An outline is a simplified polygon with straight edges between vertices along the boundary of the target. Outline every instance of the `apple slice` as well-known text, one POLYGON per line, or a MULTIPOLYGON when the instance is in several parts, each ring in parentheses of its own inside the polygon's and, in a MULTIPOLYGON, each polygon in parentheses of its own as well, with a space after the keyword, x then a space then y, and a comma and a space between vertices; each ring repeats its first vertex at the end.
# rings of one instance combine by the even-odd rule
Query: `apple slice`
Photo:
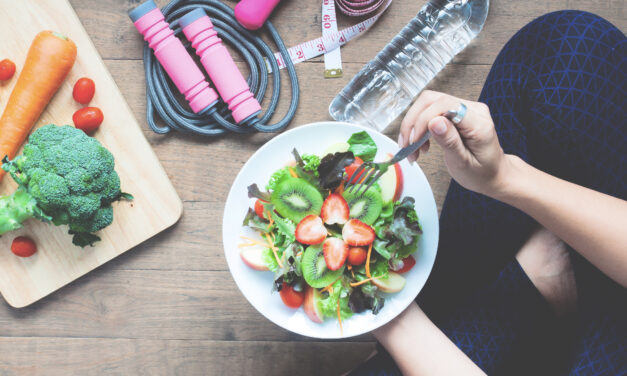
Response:
POLYGON ((267 271, 269 270, 263 261, 263 257, 262 256, 263 252, 263 248, 259 246, 251 246, 240 250, 240 256, 244 263, 251 268, 255 270, 262 271, 267 271))
POLYGON ((350 146, 347 142, 339 142, 333 144, 328 147, 327 148, 322 155, 322 156, 326 156, 327 154, 331 154, 339 152, 345 152, 349 150, 350 146))
POLYGON ((372 279, 372 283, 379 288, 382 292, 389 293, 395 293, 401 291, 404 287, 406 283, 405 278, 401 275, 397 273, 390 271, 387 278, 372 279))
POLYGON ((320 293, 317 289, 307 286, 305 292, 303 307, 305 313, 313 322, 320 323, 324 322, 324 317, 320 311, 318 305, 318 301, 320 298, 320 293))
MULTIPOLYGON (((389 168, 381 177, 379 180, 379 184, 381 188, 383 202, 387 203, 391 201, 396 201, 400 199, 403 189, 403 184, 404 182, 402 170, 398 163, 389 168)), ((392 154, 387 154, 390 160, 393 156, 392 154)))

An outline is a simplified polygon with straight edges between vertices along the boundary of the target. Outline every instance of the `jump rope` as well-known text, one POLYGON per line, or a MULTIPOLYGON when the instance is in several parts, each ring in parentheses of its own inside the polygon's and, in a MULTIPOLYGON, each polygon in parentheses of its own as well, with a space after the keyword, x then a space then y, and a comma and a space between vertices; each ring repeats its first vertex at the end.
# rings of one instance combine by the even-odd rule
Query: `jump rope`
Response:
MULTIPOLYGON (((294 64, 312 57, 328 53, 342 45, 365 31, 379 18, 379 14, 351 27, 287 49, 277 31, 267 18, 280 0, 241 0, 234 9, 216 0, 174 0, 160 10, 152 0, 147 0, 128 14, 146 41, 143 53, 147 90, 147 121, 153 132, 167 134, 173 130, 206 137, 213 137, 228 133, 281 132, 294 117, 299 100, 300 91, 294 64), (282 119, 274 124, 268 124, 279 102, 281 79, 279 70, 286 67, 291 85, 290 106, 282 119), (250 69, 250 75, 245 80, 225 46, 223 40, 239 52, 250 69), (219 94, 216 93, 190 55, 190 47, 195 51, 219 94), (277 54, 254 32, 249 30, 266 30, 278 49, 277 54), (263 113, 260 104, 266 93, 271 71, 273 88, 267 109, 263 113), (168 81, 168 77, 189 104, 191 112, 182 104, 168 81), (305 57, 303 51, 310 45, 316 47, 305 57), (155 115, 161 119, 166 126, 158 126, 155 115)), ((392 0, 337 0, 338 8, 349 16, 366 16, 384 6, 384 11, 392 0)), ((326 21, 337 28, 335 17, 326 21)), ((327 5, 334 0, 323 0, 323 8, 327 5)))

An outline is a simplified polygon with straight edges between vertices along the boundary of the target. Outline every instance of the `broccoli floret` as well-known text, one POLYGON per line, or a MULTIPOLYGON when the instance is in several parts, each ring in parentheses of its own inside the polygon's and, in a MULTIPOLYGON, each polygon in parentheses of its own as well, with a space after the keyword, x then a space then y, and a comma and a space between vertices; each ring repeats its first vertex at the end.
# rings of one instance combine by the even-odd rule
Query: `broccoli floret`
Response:
POLYGON ((119 175, 114 171, 114 156, 95 139, 88 136, 82 131, 70 126, 58 126, 50 124, 35 131, 29 138, 22 155, 11 161, 4 158, 2 168, 9 173, 20 186, 13 195, 0 198, 0 234, 22 227, 21 223, 25 220, 33 217, 59 225, 68 224, 74 243, 80 246, 93 245, 99 238, 92 234, 110 225, 113 220, 113 210, 111 204, 115 201, 127 196, 121 192, 119 175))

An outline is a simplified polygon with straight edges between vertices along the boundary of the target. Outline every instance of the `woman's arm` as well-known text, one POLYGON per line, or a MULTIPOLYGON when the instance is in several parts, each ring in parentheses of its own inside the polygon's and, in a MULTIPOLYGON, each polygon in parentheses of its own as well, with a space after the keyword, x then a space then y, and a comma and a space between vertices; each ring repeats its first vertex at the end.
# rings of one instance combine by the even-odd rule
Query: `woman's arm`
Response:
POLYGON ((485 375, 481 369, 476 365, 452 342, 435 326, 418 306, 412 303, 404 312, 388 324, 374 331, 374 335, 389 352, 404 375, 436 375, 440 376, 453 375, 485 375))
POLYGON ((503 154, 488 108, 482 103, 467 101, 438 92, 424 91, 408 112, 401 125, 398 145, 402 147, 418 139, 429 129, 434 140, 443 148, 445 163, 453 178, 464 187, 502 201, 524 211, 581 254, 602 271, 623 286, 627 286, 627 202, 562 180, 537 170, 515 156, 503 154), (468 110, 464 119, 456 126, 440 115, 448 110, 457 108, 460 102, 465 104, 468 110))
POLYGON ((507 166, 503 170, 498 182, 488 194, 492 197, 520 209, 534 218, 542 225, 576 250, 604 273, 622 285, 627 287, 627 201, 622 200, 557 178, 543 172, 529 165, 517 157, 507 154, 504 162, 507 166))

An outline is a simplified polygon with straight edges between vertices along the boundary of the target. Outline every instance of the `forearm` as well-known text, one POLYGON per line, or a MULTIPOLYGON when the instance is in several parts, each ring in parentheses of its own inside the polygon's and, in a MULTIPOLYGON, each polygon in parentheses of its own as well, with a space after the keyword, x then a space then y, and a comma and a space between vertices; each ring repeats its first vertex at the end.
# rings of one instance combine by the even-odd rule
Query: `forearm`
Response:
POLYGON ((435 325, 416 304, 412 303, 404 312, 391 322, 374 332, 375 336, 392 356, 404 375, 485 375, 482 371, 452 342, 435 325))
POLYGON ((623 200, 556 178, 529 165, 517 157, 508 155, 506 172, 501 185, 489 195, 525 212, 581 254, 611 278, 626 287, 627 285, 627 201, 623 200))

